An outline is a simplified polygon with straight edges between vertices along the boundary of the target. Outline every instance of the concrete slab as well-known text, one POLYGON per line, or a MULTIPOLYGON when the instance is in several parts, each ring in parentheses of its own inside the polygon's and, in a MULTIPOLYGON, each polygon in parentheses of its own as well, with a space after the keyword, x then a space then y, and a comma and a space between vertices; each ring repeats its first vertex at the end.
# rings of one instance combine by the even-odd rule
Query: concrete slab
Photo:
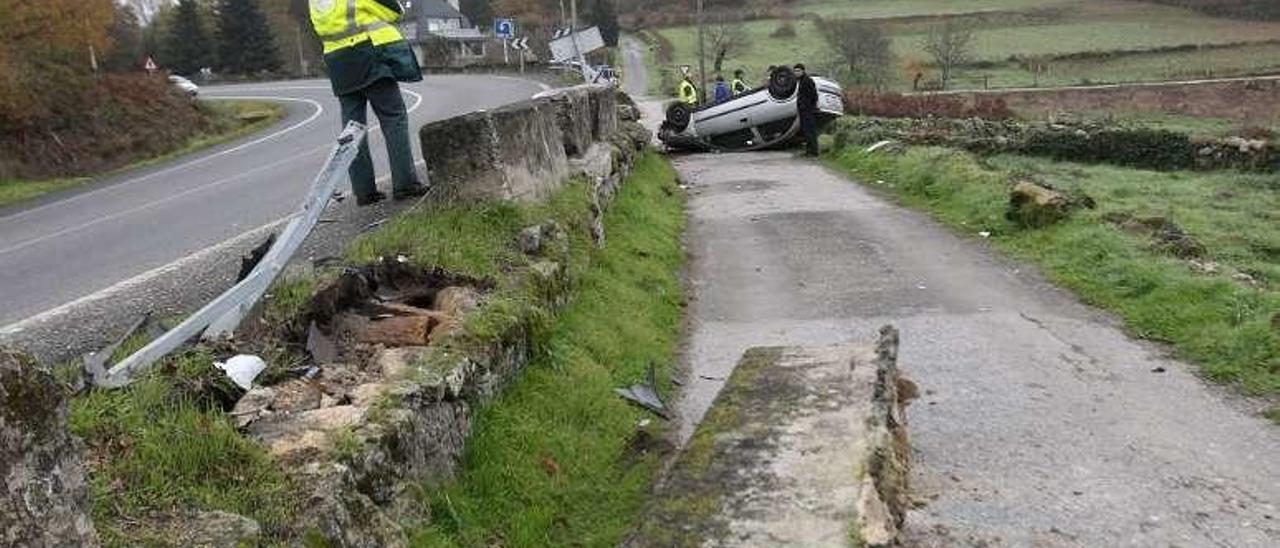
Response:
POLYGON ((904 416, 898 398, 897 331, 885 327, 878 345, 856 344, 810 347, 759 347, 748 349, 661 487, 632 546, 888 546, 896 540, 906 507, 907 445, 904 416))

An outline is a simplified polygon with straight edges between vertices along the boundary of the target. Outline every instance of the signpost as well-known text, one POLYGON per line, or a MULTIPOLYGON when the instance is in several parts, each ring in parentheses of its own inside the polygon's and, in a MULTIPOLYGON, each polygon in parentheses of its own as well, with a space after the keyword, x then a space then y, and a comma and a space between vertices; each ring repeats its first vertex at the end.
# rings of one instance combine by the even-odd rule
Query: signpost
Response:
POLYGON ((144 62, 144 68, 149 74, 153 74, 158 68, 152 58, 149 55, 144 62))
POLYGON ((495 18, 493 22, 493 33, 494 37, 502 40, 503 44, 504 64, 509 64, 508 41, 514 37, 515 33, 515 20, 508 18, 495 18))
POLYGON ((528 37, 521 37, 510 41, 511 48, 518 52, 519 60, 519 69, 522 74, 525 70, 524 64, 525 58, 525 52, 531 48, 528 45, 528 37))
POLYGON ((495 18, 493 24, 493 32, 495 37, 506 39, 510 39, 514 37, 516 28, 514 19, 504 18, 495 18))

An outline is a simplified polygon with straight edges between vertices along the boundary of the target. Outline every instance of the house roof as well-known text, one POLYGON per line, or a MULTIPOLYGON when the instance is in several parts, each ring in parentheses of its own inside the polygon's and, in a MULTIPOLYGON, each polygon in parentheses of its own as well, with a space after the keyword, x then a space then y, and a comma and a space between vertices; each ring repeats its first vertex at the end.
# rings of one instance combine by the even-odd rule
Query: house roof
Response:
POLYGON ((443 0, 412 0, 406 9, 406 17, 415 17, 420 16, 424 18, 441 19, 449 19, 454 18, 466 20, 466 17, 459 11, 443 0))

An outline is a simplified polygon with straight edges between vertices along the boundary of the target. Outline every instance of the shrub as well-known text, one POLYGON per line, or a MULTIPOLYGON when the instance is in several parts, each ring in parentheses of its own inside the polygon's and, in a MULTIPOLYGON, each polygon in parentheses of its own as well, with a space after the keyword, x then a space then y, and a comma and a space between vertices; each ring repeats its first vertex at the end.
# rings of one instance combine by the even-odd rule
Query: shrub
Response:
POLYGON ((784 20, 770 33, 770 37, 775 38, 794 38, 797 34, 793 23, 789 20, 784 20))
POLYGON ((1058 160, 1109 164, 1156 170, 1178 170, 1193 167, 1196 151, 1195 146, 1186 134, 1156 129, 1107 129, 1090 134, 1082 130, 1042 130, 1028 133, 1019 151, 1029 155, 1049 157, 1058 160))

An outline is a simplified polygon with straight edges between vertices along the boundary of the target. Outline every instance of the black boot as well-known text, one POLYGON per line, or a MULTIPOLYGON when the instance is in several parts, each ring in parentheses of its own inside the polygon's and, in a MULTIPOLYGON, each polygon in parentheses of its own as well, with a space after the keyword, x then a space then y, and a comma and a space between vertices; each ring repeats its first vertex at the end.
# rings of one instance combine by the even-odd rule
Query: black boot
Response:
POLYGON ((393 190, 393 199, 398 200, 402 200, 415 198, 423 196, 428 193, 430 187, 420 184, 415 184, 406 188, 396 189, 393 190))
POLYGON ((384 193, 375 190, 373 193, 367 196, 357 196, 356 203, 359 206, 365 206, 374 204, 382 201, 386 199, 386 195, 384 193))

